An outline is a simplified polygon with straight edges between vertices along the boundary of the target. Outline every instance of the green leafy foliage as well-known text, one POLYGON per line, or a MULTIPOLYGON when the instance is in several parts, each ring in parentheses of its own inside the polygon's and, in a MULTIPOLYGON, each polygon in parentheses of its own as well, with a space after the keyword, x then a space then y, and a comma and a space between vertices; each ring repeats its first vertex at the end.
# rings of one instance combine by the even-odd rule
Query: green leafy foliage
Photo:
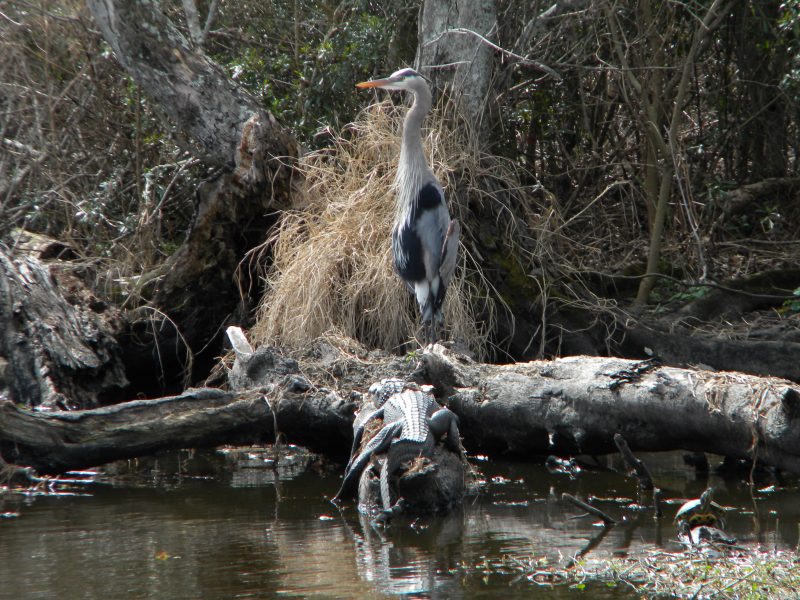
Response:
POLYGON ((403 4, 379 3, 364 1, 340 4, 284 0, 270 3, 246 3, 226 6, 219 14, 224 21, 241 25, 236 44, 230 44, 227 38, 213 37, 208 49, 211 55, 227 67, 233 78, 262 100, 264 104, 282 123, 291 128, 306 146, 315 147, 327 139, 319 133, 329 128, 338 129, 355 118, 364 98, 355 92, 354 83, 399 66, 386 64, 387 51, 399 43, 407 48, 399 57, 405 65, 413 61, 413 45, 396 39, 395 33, 402 20, 410 16, 410 7, 403 4))
POLYGON ((800 287, 797 287, 792 293, 795 298, 787 300, 783 303, 782 310, 783 312, 794 313, 800 313, 800 287))

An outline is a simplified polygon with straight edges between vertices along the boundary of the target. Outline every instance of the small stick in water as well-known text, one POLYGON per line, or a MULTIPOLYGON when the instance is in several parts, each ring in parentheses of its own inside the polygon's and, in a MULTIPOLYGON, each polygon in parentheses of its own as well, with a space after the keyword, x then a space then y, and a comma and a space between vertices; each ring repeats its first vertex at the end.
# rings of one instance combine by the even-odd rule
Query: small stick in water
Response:
POLYGON ((633 454, 624 438, 620 433, 614 434, 614 441, 618 448, 625 462, 629 468, 633 470, 639 482, 640 489, 645 490, 652 490, 654 486, 652 477, 648 469, 644 463, 633 454))
POLYGON ((602 511, 590 505, 567 493, 562 493, 562 499, 570 502, 579 508, 601 519, 606 527, 611 526, 616 524, 616 521, 611 517, 602 511))
POLYGON ((661 489, 656 487, 653 491, 654 516, 658 520, 664 515, 661 509, 661 496, 662 494, 661 489))

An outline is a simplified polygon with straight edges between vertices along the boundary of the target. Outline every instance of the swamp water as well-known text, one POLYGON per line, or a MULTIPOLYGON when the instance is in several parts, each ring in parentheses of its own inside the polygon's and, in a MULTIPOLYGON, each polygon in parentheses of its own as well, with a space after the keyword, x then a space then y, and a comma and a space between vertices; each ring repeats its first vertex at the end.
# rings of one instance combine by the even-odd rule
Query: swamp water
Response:
MULTIPOLYGON (((375 529, 349 505, 341 511, 327 501, 338 489, 341 469, 317 463, 296 449, 274 470, 269 451, 253 450, 240 453, 178 453, 150 461, 133 461, 117 466, 94 484, 46 487, 33 494, 0 493, 0 598, 118 599, 133 598, 378 598, 396 596, 412 598, 637 598, 624 583, 568 585, 544 573, 549 566, 562 566, 603 530, 560 497, 565 492, 585 498, 618 520, 626 513, 631 519, 611 529, 589 553, 594 559, 655 551, 679 552, 672 519, 680 504, 669 499, 698 497, 707 484, 715 486, 718 503, 738 510, 728 513, 726 530, 746 545, 791 549, 797 547, 800 504, 796 480, 783 487, 769 480, 751 489, 741 478, 698 480, 676 454, 643 456, 664 492, 664 517, 656 522, 650 510, 630 510, 636 495, 636 481, 609 470, 583 471, 573 477, 549 473, 543 465, 493 460, 473 460, 480 472, 481 492, 447 517, 398 522, 384 530, 375 529)), ((608 458, 608 466, 619 467, 615 458, 608 458)))

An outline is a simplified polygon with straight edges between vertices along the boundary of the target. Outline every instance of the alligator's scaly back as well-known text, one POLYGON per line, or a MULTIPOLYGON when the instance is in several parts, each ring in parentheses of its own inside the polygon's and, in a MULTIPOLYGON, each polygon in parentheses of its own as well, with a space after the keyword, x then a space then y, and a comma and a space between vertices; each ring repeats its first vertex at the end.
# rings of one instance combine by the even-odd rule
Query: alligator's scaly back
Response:
POLYGON ((402 511, 402 504, 393 502, 390 480, 401 466, 419 456, 430 457, 433 453, 437 439, 447 434, 448 447, 456 453, 459 449, 458 417, 446 408, 440 407, 431 394, 421 391, 416 385, 397 379, 385 379, 370 387, 371 406, 365 405, 354 422, 354 440, 350 459, 336 500, 344 498, 352 493, 373 455, 385 452, 386 458, 382 464, 379 481, 380 499, 386 519, 392 511, 402 511), (360 454, 358 450, 366 424, 374 418, 383 418, 383 427, 366 444, 360 454))
POLYGON ((429 456, 434 448, 435 440, 428 424, 430 417, 438 406, 430 395, 420 391, 406 390, 399 394, 394 394, 384 406, 384 413, 386 422, 394 422, 399 420, 403 425, 401 433, 391 445, 387 453, 387 457, 381 470, 380 479, 381 498, 384 509, 389 510, 393 505, 389 482, 390 478, 403 463, 410 461, 419 456, 429 456))

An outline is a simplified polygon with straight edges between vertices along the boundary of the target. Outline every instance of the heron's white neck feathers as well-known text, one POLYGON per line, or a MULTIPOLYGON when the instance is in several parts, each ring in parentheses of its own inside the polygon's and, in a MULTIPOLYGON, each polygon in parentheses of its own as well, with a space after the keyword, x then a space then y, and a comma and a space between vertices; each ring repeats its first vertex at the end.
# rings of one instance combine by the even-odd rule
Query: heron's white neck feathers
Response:
POLYGON ((429 87, 421 80, 420 85, 413 90, 414 96, 414 102, 404 121, 402 142, 398 168, 395 181, 396 195, 396 223, 407 222, 410 218, 413 205, 416 201, 419 192, 425 184, 436 181, 425 156, 421 138, 421 125, 431 106, 431 96, 429 87))

